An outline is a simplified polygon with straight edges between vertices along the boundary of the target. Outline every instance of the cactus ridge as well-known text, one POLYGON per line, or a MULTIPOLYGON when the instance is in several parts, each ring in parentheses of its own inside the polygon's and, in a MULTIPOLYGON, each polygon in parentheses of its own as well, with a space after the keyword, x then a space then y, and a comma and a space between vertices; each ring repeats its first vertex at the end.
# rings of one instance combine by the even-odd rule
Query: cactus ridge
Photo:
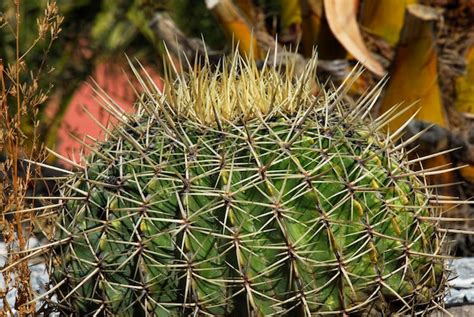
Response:
POLYGON ((59 211, 54 252, 58 263, 53 273, 61 308, 85 315, 122 316, 277 316, 422 314, 435 308, 444 297, 446 281, 443 251, 444 233, 438 229, 439 208, 432 204, 433 194, 413 167, 402 147, 396 144, 400 131, 387 135, 380 131, 394 113, 372 121, 369 112, 381 90, 379 85, 354 104, 344 97, 350 82, 334 90, 322 90, 315 98, 308 83, 316 68, 316 58, 310 59, 303 74, 293 74, 290 61, 285 69, 267 68, 258 72, 254 64, 236 55, 216 70, 206 68, 168 80, 163 93, 159 92, 148 77, 133 68, 145 92, 139 98, 137 114, 125 117, 107 96, 102 99, 105 108, 123 122, 107 132, 107 140, 98 144, 79 169, 62 186, 63 207, 59 211))

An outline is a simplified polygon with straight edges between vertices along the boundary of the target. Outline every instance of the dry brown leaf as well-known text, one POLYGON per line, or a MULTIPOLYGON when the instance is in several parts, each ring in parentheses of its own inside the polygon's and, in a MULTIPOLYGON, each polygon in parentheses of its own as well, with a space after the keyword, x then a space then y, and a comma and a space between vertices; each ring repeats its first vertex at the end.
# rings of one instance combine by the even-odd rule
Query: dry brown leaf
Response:
POLYGON ((253 27, 231 0, 206 0, 207 7, 214 15, 222 26, 227 35, 235 41, 238 45, 239 52, 240 52, 246 55, 251 55, 257 59, 263 57, 258 46, 256 36, 255 36, 253 27))
POLYGON ((437 54, 435 50, 432 27, 432 22, 423 20, 409 13, 405 18, 405 23, 395 57, 390 70, 390 79, 387 85, 380 110, 381 114, 386 111, 396 104, 404 102, 405 107, 417 101, 417 105, 394 120, 390 124, 390 130, 394 131, 400 126, 419 108, 419 112, 416 118, 420 120, 435 123, 445 128, 447 121, 444 112, 438 80, 437 54))
POLYGON ((454 105, 457 111, 467 113, 474 114, 474 43, 469 50, 466 56, 466 74, 455 79, 455 84, 456 98, 454 102, 454 105))
POLYGON ((430 20, 436 20, 440 19, 442 15, 442 11, 436 8, 425 5, 415 3, 407 6, 407 10, 413 15, 423 20, 429 21, 430 20))
POLYGON ((302 20, 302 39, 301 37, 302 51, 304 56, 307 57, 312 56, 313 48, 316 43, 321 31, 321 19, 323 14, 322 1, 306 0, 302 0, 300 1, 302 20))
MULTIPOLYGON (((466 60, 467 66, 465 75, 458 77, 455 82, 456 98, 454 102, 454 106, 456 110, 462 113, 469 118, 469 115, 471 115, 471 119, 473 119, 472 115, 474 115, 474 44, 473 44, 466 55, 466 60)), ((471 183, 474 183, 474 164, 470 164, 459 171, 463 179, 471 183)))
POLYGON ((236 4, 239 8, 245 15, 250 22, 254 24, 258 22, 257 17, 257 13, 256 9, 252 0, 236 0, 235 2, 236 4))
MULTIPOLYGON (((405 17, 405 23, 395 57, 390 70, 390 76, 379 111, 384 113, 396 104, 402 103, 398 111, 400 111, 416 102, 416 106, 410 108, 389 124, 389 130, 393 132, 409 119, 418 108, 419 111, 415 119, 437 124, 442 127, 447 127, 447 122, 444 111, 438 79, 437 55, 435 49, 433 35, 432 22, 420 18, 408 12, 405 17)), ((431 184, 444 184, 456 182, 457 176, 451 171, 429 177, 431 184)), ((446 154, 423 161, 423 168, 430 168, 451 163, 450 156, 446 154)), ((452 187, 439 188, 439 194, 450 196, 458 196, 456 188, 452 187)), ((453 206, 445 206, 448 208, 453 206)))
POLYGON ((365 0, 362 5, 361 20, 361 24, 365 30, 382 38, 391 46, 395 46, 399 39, 400 32, 403 26, 405 11, 407 5, 412 3, 417 0, 386 0, 382 1, 378 0, 365 0))
POLYGON ((345 48, 351 54, 360 62, 371 71, 377 75, 382 77, 385 73, 385 70, 381 64, 375 59, 365 45, 357 21, 357 10, 359 2, 358 0, 349 0, 345 1, 335 0, 324 0, 324 5, 326 17, 330 28, 334 35, 345 48))
POLYGON ((281 28, 284 29, 289 27, 295 24, 301 24, 302 20, 302 15, 301 8, 299 0, 280 0, 281 10, 280 14, 280 18, 281 28))

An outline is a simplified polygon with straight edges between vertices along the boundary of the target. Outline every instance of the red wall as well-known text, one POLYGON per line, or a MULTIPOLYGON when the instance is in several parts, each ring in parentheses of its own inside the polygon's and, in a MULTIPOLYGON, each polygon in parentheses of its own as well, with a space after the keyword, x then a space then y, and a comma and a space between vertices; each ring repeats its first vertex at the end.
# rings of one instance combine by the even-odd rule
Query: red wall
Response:
MULTIPOLYGON (((62 155, 75 160, 79 161, 81 151, 88 152, 80 143, 68 135, 71 133, 84 140, 87 135, 100 139, 105 138, 101 129, 88 115, 82 108, 81 105, 87 108, 89 112, 103 124, 106 125, 109 120, 116 121, 101 107, 96 95, 91 87, 88 83, 84 83, 76 92, 71 101, 66 112, 58 133, 57 138, 56 151, 62 155)), ((127 112, 133 112, 133 104, 135 100, 135 96, 132 88, 126 76, 123 71, 123 65, 119 65, 111 63, 104 63, 97 66, 93 73, 92 77, 98 84, 111 98, 127 112)), ((160 89, 162 88, 162 83, 158 74, 149 67, 147 67, 147 71, 155 81, 160 89)), ((128 74, 129 79, 134 75, 128 74)))

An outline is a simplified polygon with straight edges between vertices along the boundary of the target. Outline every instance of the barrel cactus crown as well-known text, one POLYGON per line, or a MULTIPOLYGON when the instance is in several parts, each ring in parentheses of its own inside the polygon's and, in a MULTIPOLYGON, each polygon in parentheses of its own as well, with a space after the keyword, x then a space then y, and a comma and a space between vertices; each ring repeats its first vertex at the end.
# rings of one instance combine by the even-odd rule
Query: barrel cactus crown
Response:
POLYGON ((376 88, 354 104, 345 97, 347 85, 314 94, 316 58, 310 60, 302 72, 297 72, 291 59, 282 67, 257 67, 254 63, 235 55, 215 68, 206 65, 168 81, 161 93, 146 75, 137 75, 144 92, 139 96, 137 113, 126 117, 107 97, 103 98, 104 107, 121 121, 106 133, 108 139, 93 146, 92 152, 62 186, 63 205, 58 211, 53 278, 60 309, 69 314, 105 316, 290 316, 423 314, 438 306, 445 292, 446 278, 443 257, 443 236, 435 219, 439 213, 433 204, 430 189, 412 168, 418 160, 409 161, 401 143, 395 143, 401 132, 385 134, 380 131, 396 111, 372 121, 369 113, 380 90, 376 88))

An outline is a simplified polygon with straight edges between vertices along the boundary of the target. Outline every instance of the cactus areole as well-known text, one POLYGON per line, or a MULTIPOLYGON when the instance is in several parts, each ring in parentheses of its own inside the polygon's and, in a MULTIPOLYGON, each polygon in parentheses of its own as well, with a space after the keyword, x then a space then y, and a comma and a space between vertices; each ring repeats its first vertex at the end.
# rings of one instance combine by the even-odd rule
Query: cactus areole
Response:
POLYGON ((446 272, 443 257, 443 235, 436 220, 440 210, 431 204, 432 194, 398 140, 401 132, 383 133, 382 129, 397 110, 372 120, 369 113, 380 91, 378 86, 354 103, 344 96, 356 70, 342 87, 313 94, 316 58, 309 60, 304 71, 297 74, 290 59, 284 67, 257 67, 246 59, 234 55, 216 68, 205 65, 192 72, 176 75, 160 93, 149 78, 133 68, 143 89, 137 103, 137 113, 129 116, 122 113, 108 97, 101 98, 104 108, 121 120, 119 124, 106 131, 107 139, 92 146, 92 152, 62 186, 62 201, 56 228, 55 266, 52 274, 60 309, 68 314, 84 316, 343 316, 424 314, 438 306, 445 292, 446 272))

